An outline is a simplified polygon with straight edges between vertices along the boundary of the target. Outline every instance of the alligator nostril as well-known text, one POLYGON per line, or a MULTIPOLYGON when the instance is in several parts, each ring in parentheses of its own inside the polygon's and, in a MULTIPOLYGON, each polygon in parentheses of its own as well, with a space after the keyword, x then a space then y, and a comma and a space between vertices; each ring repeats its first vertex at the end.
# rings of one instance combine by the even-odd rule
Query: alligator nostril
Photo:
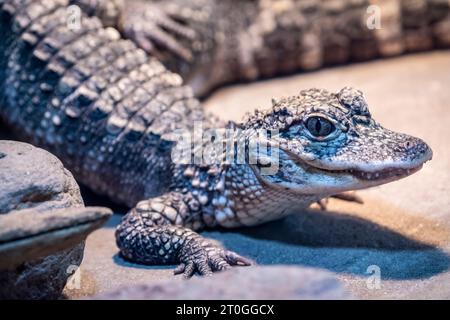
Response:
POLYGON ((404 148, 408 151, 414 148, 418 145, 418 142, 413 140, 406 140, 403 144, 404 148))
POLYGON ((405 152, 411 157, 415 159, 429 160, 432 156, 432 152, 430 148, 425 142, 420 139, 416 138, 413 138, 406 140, 403 142, 404 152, 405 152))

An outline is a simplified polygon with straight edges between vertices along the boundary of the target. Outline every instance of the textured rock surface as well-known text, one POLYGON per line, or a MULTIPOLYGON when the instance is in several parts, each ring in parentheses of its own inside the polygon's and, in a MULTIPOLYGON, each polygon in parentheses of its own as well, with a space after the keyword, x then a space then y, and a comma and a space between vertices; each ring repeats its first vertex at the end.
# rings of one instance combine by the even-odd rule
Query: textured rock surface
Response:
MULTIPOLYGON (((437 298, 450 298, 450 231, 448 224, 450 217, 450 155, 447 138, 450 134, 450 114, 449 110, 450 92, 447 88, 450 81, 450 52, 435 52, 331 69, 247 85, 231 87, 218 92, 207 101, 208 109, 224 118, 238 120, 247 111, 260 106, 269 106, 270 98, 289 95, 308 87, 316 86, 334 90, 348 84, 365 91, 374 115, 382 124, 422 138, 431 145, 435 157, 418 173, 403 180, 358 193, 366 200, 364 205, 350 204, 339 201, 330 201, 329 212, 309 210, 276 222, 259 227, 239 230, 205 232, 204 235, 221 241, 230 249, 253 259, 260 264, 282 264, 299 265, 326 269, 336 273, 356 298, 414 298, 418 299, 437 298), (381 274, 379 289, 368 286, 368 268, 372 265, 379 265, 381 274)), ((69 297, 77 297, 114 290, 126 285, 172 277, 172 266, 143 266, 126 262, 117 256, 117 249, 114 243, 114 228, 121 216, 117 214, 105 227, 96 231, 88 238, 84 261, 81 266, 81 290, 71 291, 69 297)), ((96 205, 103 203, 97 199, 89 204, 96 205)))
POLYGON ((109 218, 112 213, 110 209, 98 207, 75 207, 50 210, 43 212, 36 211, 35 209, 25 209, 12 211, 7 214, 0 215, 0 255, 2 258, 0 261, 0 270, 11 270, 19 266, 25 262, 34 260, 77 245, 85 239, 89 233, 99 227, 109 218))
POLYGON ((257 267, 245 267, 215 274, 211 277, 198 277, 185 282, 173 279, 125 287, 115 291, 94 297, 94 299, 220 299, 344 299, 349 298, 342 285, 334 276, 321 270, 288 266, 261 266, 257 267))
POLYGON ((78 186, 72 176, 57 158, 43 150, 24 143, 9 141, 0 141, 0 253, 1 257, 0 268, 0 298, 17 299, 50 299, 59 297, 69 276, 74 272, 82 261, 85 237, 94 229, 100 226, 110 215, 109 210, 97 208, 92 209, 84 208, 78 186))
POLYGON ((49 209, 83 205, 79 189, 71 173, 63 167, 62 163, 56 157, 40 148, 36 148, 29 144, 21 143, 13 141, 0 141, 0 161, 0 179, 1 183, 0 202, 0 213, 4 213, 25 208, 35 208, 36 210, 43 211, 49 209))
POLYGON ((23 264, 17 269, 10 271, 0 271, 0 299, 56 299, 61 298, 61 294, 68 279, 76 270, 83 258, 84 242, 83 242, 72 248, 29 262, 23 264))

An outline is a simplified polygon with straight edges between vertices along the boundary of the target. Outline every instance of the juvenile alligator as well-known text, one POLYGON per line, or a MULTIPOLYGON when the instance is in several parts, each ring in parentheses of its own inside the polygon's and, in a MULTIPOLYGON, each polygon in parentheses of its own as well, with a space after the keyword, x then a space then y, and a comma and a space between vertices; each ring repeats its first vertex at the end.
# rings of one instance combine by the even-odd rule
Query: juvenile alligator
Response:
MULTIPOLYGON (((350 190, 365 188, 396 180, 419 170, 423 163, 431 159, 432 151, 422 140, 385 129, 372 118, 361 91, 347 87, 336 93, 315 89, 301 91, 299 95, 274 101, 272 109, 265 112, 257 112, 240 124, 222 122, 206 114, 188 86, 183 86, 180 76, 167 70, 156 58, 149 56, 130 41, 122 39, 116 29, 105 28, 98 18, 84 15, 80 27, 72 30, 67 23, 67 0, 29 1, 1 1, 1 31, 3 36, 0 42, 1 116, 22 138, 47 149, 59 157, 79 180, 94 190, 132 207, 116 230, 116 237, 122 256, 133 261, 146 264, 179 263, 176 272, 189 276, 196 272, 207 274, 239 264, 249 264, 248 260, 209 241, 193 231, 203 228, 249 226, 284 217, 325 197, 350 190), (195 125, 201 122, 204 129, 225 128, 231 130, 232 153, 244 145, 244 156, 233 156, 231 161, 205 161, 197 159, 199 150, 212 150, 218 142, 195 135, 195 125), (188 149, 188 158, 195 161, 185 164, 172 160, 172 151, 179 151, 181 133, 193 133, 192 149, 188 149), (270 149, 263 160, 255 163, 250 161, 255 149, 249 147, 256 141, 268 142, 270 149), (267 163, 279 165, 274 171, 267 175, 267 163), (256 133, 269 130, 270 134, 262 137, 256 133)), ((229 155, 218 151, 213 158, 221 160, 229 155)))
POLYGON ((197 96, 208 94, 213 88, 225 83, 252 80, 302 70, 309 70, 328 65, 397 55, 406 52, 425 50, 438 47, 450 47, 450 2, 446 0, 234 0, 145 0, 82 0, 82 7, 91 14, 96 13, 106 23, 117 28, 126 37, 132 39, 143 49, 159 58, 168 69, 181 75, 197 96))

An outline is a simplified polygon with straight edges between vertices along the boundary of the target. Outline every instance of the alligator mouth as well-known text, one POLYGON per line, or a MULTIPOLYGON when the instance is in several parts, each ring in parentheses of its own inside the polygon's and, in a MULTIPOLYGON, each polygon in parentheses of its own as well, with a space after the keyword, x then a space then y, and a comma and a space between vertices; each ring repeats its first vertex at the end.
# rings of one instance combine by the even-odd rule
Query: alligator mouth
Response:
POLYGON ((404 168, 400 168, 388 167, 380 170, 374 171, 366 171, 358 169, 345 169, 337 170, 329 169, 315 165, 312 163, 301 159, 291 152, 287 152, 290 158, 298 165, 304 167, 305 165, 315 170, 330 174, 342 175, 343 174, 351 175, 355 177, 360 180, 369 181, 375 181, 394 180, 402 178, 410 175, 420 170, 423 166, 424 162, 419 164, 414 167, 404 168))
POLYGON ((342 174, 348 174, 352 175, 361 180, 372 181, 382 180, 386 180, 394 178, 400 178, 408 176, 420 170, 423 166, 422 164, 416 167, 407 169, 401 168, 388 168, 378 171, 371 172, 354 169, 340 170, 328 170, 321 168, 315 168, 317 169, 331 173, 342 174))

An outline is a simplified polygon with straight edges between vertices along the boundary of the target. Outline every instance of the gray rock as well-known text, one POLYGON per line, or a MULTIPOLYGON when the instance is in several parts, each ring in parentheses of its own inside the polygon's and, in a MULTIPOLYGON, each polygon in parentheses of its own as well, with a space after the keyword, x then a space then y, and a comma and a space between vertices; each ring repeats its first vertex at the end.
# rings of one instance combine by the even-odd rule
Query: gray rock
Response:
POLYGON ((0 255, 2 258, 0 261, 0 270, 13 270, 28 261, 32 261, 65 249, 74 247, 85 239, 89 233, 101 226, 110 217, 112 213, 110 209, 99 207, 76 207, 72 208, 65 208, 39 212, 33 209, 26 209, 13 211, 7 214, 0 215, 0 255))
POLYGON ((30 262, 25 262, 17 268, 13 270, 0 271, 0 300, 7 299, 33 299, 37 300, 48 299, 59 299, 69 277, 76 271, 83 258, 84 245, 84 241, 74 247, 30 262))
POLYGON ((24 143, 9 141, 0 141, 0 299, 52 299, 59 298, 69 277, 76 271, 83 258, 84 242, 87 235, 105 222, 112 213, 107 208, 84 208, 79 188, 71 174, 56 157, 43 150, 24 143))
POLYGON ((179 277, 175 279, 163 280, 123 287, 117 290, 92 297, 92 299, 211 299, 273 299, 346 299, 350 298, 339 281, 331 273, 316 269, 279 265, 273 266, 238 267, 216 274, 210 277, 198 277, 185 281, 179 277))
POLYGON ((83 206, 83 203, 78 186, 72 175, 63 165, 60 160, 51 154, 44 150, 22 142, 10 141, 5 140, 0 142, 0 214, 16 210, 27 208, 33 208, 37 210, 42 211, 49 209, 83 206))

